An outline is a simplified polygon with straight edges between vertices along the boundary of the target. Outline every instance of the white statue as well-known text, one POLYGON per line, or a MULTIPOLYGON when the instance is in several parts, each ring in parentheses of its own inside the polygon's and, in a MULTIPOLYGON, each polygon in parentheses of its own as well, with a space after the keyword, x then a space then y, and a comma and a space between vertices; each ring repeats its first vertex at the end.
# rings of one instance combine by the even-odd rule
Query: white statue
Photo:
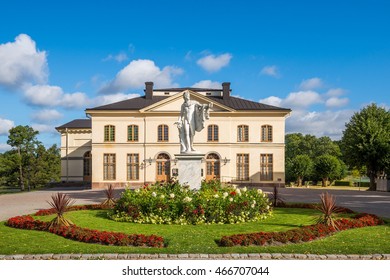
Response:
POLYGON ((193 146, 193 142, 195 131, 200 132, 204 127, 205 120, 209 119, 209 110, 214 105, 211 103, 207 104, 201 104, 198 102, 190 99, 190 95, 188 91, 183 94, 184 102, 181 107, 180 115, 178 121, 174 123, 178 126, 181 149, 180 148, 181 153, 191 153, 196 152, 193 146))

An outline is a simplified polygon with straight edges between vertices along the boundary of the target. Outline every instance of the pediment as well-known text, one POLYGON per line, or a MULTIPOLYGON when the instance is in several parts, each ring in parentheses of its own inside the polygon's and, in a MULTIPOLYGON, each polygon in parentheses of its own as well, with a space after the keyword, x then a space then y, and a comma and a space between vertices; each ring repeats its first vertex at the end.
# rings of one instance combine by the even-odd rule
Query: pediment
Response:
POLYGON ((152 105, 144 108, 139 111, 142 112, 180 112, 181 106, 184 102, 183 98, 184 92, 188 91, 190 95, 190 99, 198 102, 201 104, 206 104, 213 103, 213 107, 209 111, 216 112, 231 112, 235 110, 208 98, 205 96, 193 91, 189 90, 185 90, 176 94, 171 97, 167 98, 152 105))

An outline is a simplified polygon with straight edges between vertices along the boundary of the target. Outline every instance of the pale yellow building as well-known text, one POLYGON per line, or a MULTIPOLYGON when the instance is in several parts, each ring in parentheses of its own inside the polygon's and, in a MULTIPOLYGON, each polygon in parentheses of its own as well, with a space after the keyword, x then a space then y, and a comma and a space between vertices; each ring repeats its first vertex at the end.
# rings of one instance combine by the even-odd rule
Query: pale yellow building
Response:
POLYGON ((194 140, 194 149, 205 155, 202 161, 203 167, 201 171, 203 179, 208 180, 216 178, 222 181, 255 186, 261 185, 284 184, 285 176, 284 170, 285 162, 285 120, 291 110, 263 104, 231 96, 230 83, 223 83, 221 89, 185 88, 153 89, 153 82, 147 82, 144 96, 98 107, 85 109, 89 119, 75 120, 56 128, 61 134, 62 181, 90 181, 92 188, 101 188, 109 185, 122 186, 126 185, 135 186, 157 181, 168 180, 178 172, 175 154, 180 154, 180 147, 178 130, 174 123, 178 120, 184 92, 189 90, 191 100, 195 100, 202 104, 214 103, 202 132, 196 133, 194 140))

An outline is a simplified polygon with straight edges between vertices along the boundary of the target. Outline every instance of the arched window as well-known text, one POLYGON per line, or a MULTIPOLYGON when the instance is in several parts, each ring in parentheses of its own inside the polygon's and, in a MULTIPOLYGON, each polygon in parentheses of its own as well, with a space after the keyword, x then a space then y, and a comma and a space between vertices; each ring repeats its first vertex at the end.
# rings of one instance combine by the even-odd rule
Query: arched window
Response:
POLYGON ((158 142, 168 142, 169 140, 168 134, 169 130, 167 125, 159 125, 158 128, 158 142))
POLYGON ((272 142, 273 140, 273 129, 271 125, 263 125, 261 128, 261 142, 272 142))
POLYGON ((237 141, 240 142, 248 142, 249 140, 249 127, 246 125, 239 125, 237 131, 237 141))
POLYGON ((207 141, 210 142, 218 142, 219 140, 219 129, 217 125, 209 125, 208 128, 208 132, 207 141))
POLYGON ((114 142, 115 140, 115 126, 113 125, 107 125, 105 126, 104 127, 104 142, 114 142))
POLYGON ((220 160, 219 156, 215 153, 211 153, 207 155, 206 160, 206 181, 217 179, 221 178, 220 177, 220 160))
POLYGON ((169 181, 170 177, 170 157, 168 154, 164 153, 160 153, 157 157, 156 162, 156 166, 157 170, 156 171, 156 181, 169 181))
POLYGON ((139 140, 138 134, 139 128, 138 130, 138 125, 129 125, 128 128, 128 141, 131 142, 138 142, 139 140))

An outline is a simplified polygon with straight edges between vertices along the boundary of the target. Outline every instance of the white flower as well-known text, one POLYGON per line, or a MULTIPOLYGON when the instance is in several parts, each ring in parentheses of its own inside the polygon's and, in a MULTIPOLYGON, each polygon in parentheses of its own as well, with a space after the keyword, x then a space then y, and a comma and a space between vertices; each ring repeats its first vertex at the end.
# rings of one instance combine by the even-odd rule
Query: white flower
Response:
POLYGON ((261 189, 257 189, 257 191, 260 195, 262 192, 262 190, 261 189))
POLYGON ((225 199, 228 195, 228 193, 226 192, 225 193, 224 191, 223 196, 225 199))
POLYGON ((243 190, 241 191, 246 192, 247 190, 247 188, 245 187, 241 189, 243 190))
POLYGON ((136 189, 135 192, 137 193, 141 190, 138 189, 136 189))
POLYGON ((251 204, 251 208, 254 208, 255 206, 255 204, 251 204))
POLYGON ((166 197, 163 195, 161 195, 160 198, 163 199, 166 197))
POLYGON ((185 202, 191 202, 192 200, 192 198, 191 198, 187 196, 188 197, 186 197, 182 200, 185 202))
POLYGON ((266 208, 268 211, 270 207, 269 206, 268 204, 266 207, 266 208))
POLYGON ((229 198, 229 201, 232 202, 233 200, 233 198, 229 198))
POLYGON ((220 196, 217 194, 215 194, 214 197, 217 198, 220 196))
POLYGON ((170 195, 170 199, 171 197, 173 199, 175 196, 174 192, 173 194, 172 192, 170 195))
POLYGON ((152 192, 152 196, 155 197, 158 195, 154 192, 152 192))

